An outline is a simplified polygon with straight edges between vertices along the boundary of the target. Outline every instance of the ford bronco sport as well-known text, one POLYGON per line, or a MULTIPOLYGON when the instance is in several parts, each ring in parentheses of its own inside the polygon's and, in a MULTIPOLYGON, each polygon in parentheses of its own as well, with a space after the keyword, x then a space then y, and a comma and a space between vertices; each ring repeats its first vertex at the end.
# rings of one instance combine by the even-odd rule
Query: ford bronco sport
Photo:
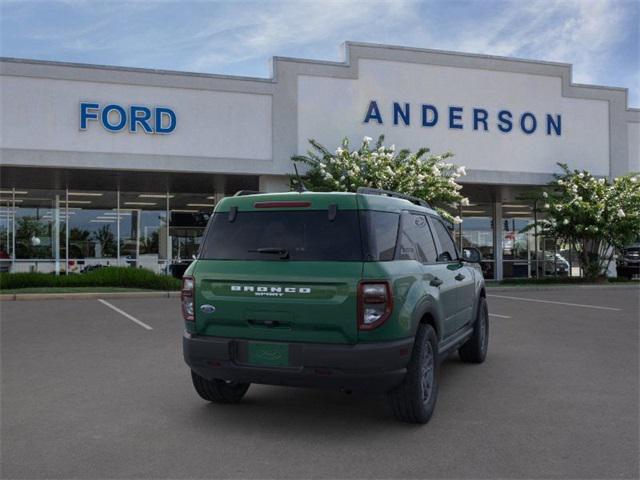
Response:
POLYGON ((181 300, 186 329, 183 339, 184 359, 189 366, 196 392, 206 400, 219 403, 238 403, 252 383, 276 385, 326 387, 350 391, 386 392, 394 414, 401 421, 427 423, 437 402, 439 362, 456 349, 464 362, 482 363, 486 356, 489 330, 484 281, 478 264, 481 255, 474 249, 467 249, 462 259, 448 230, 439 215, 423 201, 381 190, 361 189, 356 193, 319 193, 315 192, 237 195, 220 201, 209 221, 197 259, 188 268, 183 279, 181 300))

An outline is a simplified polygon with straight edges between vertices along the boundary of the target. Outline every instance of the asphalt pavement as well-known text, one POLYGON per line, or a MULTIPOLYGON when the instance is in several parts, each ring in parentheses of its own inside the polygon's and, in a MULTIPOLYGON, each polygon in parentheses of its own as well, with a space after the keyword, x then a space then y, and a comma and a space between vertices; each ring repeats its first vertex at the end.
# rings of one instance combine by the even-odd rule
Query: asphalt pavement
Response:
POLYGON ((182 322, 177 299, 50 300, 1 302, 1 426, 2 478, 560 478, 639 478, 639 288, 576 288, 490 290, 491 334, 488 359, 483 365, 462 364, 455 355, 443 363, 438 403, 432 421, 423 427, 396 422, 381 396, 349 395, 337 392, 253 385, 241 404, 229 406, 208 404, 195 395, 181 351, 182 322))

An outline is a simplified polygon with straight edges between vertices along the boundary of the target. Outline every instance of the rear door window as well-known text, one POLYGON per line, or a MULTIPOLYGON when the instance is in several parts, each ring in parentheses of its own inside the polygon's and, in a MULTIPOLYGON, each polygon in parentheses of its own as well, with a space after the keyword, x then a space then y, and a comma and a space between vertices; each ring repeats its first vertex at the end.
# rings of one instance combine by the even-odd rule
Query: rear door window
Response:
POLYGON ((458 254, 453 240, 448 230, 440 220, 433 218, 432 217, 430 222, 432 226, 434 234, 438 240, 440 245, 440 248, 437 260, 444 262, 453 261, 458 259, 458 254))
POLYGON ((436 248, 426 217, 419 214, 408 214, 403 220, 402 231, 400 239, 400 245, 399 260, 415 260, 423 263, 434 262, 436 259, 436 248))
POLYGON ((334 219, 330 221, 327 210, 307 210, 305 211, 282 211, 238 212, 234 219, 226 212, 215 213, 213 217, 203 244, 200 258, 212 260, 277 260, 326 261, 362 261, 362 251, 360 231, 357 210, 338 210, 334 219))

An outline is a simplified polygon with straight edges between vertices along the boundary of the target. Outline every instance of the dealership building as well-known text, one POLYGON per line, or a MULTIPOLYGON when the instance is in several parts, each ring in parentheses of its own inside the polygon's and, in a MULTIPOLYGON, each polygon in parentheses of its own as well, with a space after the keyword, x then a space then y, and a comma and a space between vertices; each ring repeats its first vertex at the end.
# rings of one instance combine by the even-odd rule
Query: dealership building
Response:
POLYGON ((95 265, 131 265, 165 272, 196 253, 206 221, 217 201, 240 190, 286 191, 293 168, 290 156, 306 152, 311 137, 333 150, 346 135, 356 145, 366 136, 385 135, 385 143, 414 150, 427 145, 433 153, 454 152, 454 163, 466 166, 467 175, 460 180, 471 204, 456 211, 464 220, 455 233, 461 245, 475 245, 482 251, 485 275, 493 279, 550 274, 543 262, 561 246, 523 229, 534 220, 533 190, 551 180, 559 162, 608 178, 640 170, 640 109, 628 108, 626 88, 574 84, 570 64, 358 43, 345 43, 343 62, 273 57, 270 79, 0 58, 1 123, 0 134, 0 261, 12 271, 76 272, 95 265))

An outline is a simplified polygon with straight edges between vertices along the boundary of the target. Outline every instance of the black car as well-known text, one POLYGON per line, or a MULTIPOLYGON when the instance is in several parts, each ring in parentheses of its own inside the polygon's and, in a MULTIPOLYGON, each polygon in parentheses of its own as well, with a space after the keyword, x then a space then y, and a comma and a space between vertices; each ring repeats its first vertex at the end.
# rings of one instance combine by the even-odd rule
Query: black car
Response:
POLYGON ((620 257, 618 257, 616 266, 617 268, 617 273, 618 277, 625 277, 631 280, 634 275, 640 275, 640 241, 624 248, 620 257))

